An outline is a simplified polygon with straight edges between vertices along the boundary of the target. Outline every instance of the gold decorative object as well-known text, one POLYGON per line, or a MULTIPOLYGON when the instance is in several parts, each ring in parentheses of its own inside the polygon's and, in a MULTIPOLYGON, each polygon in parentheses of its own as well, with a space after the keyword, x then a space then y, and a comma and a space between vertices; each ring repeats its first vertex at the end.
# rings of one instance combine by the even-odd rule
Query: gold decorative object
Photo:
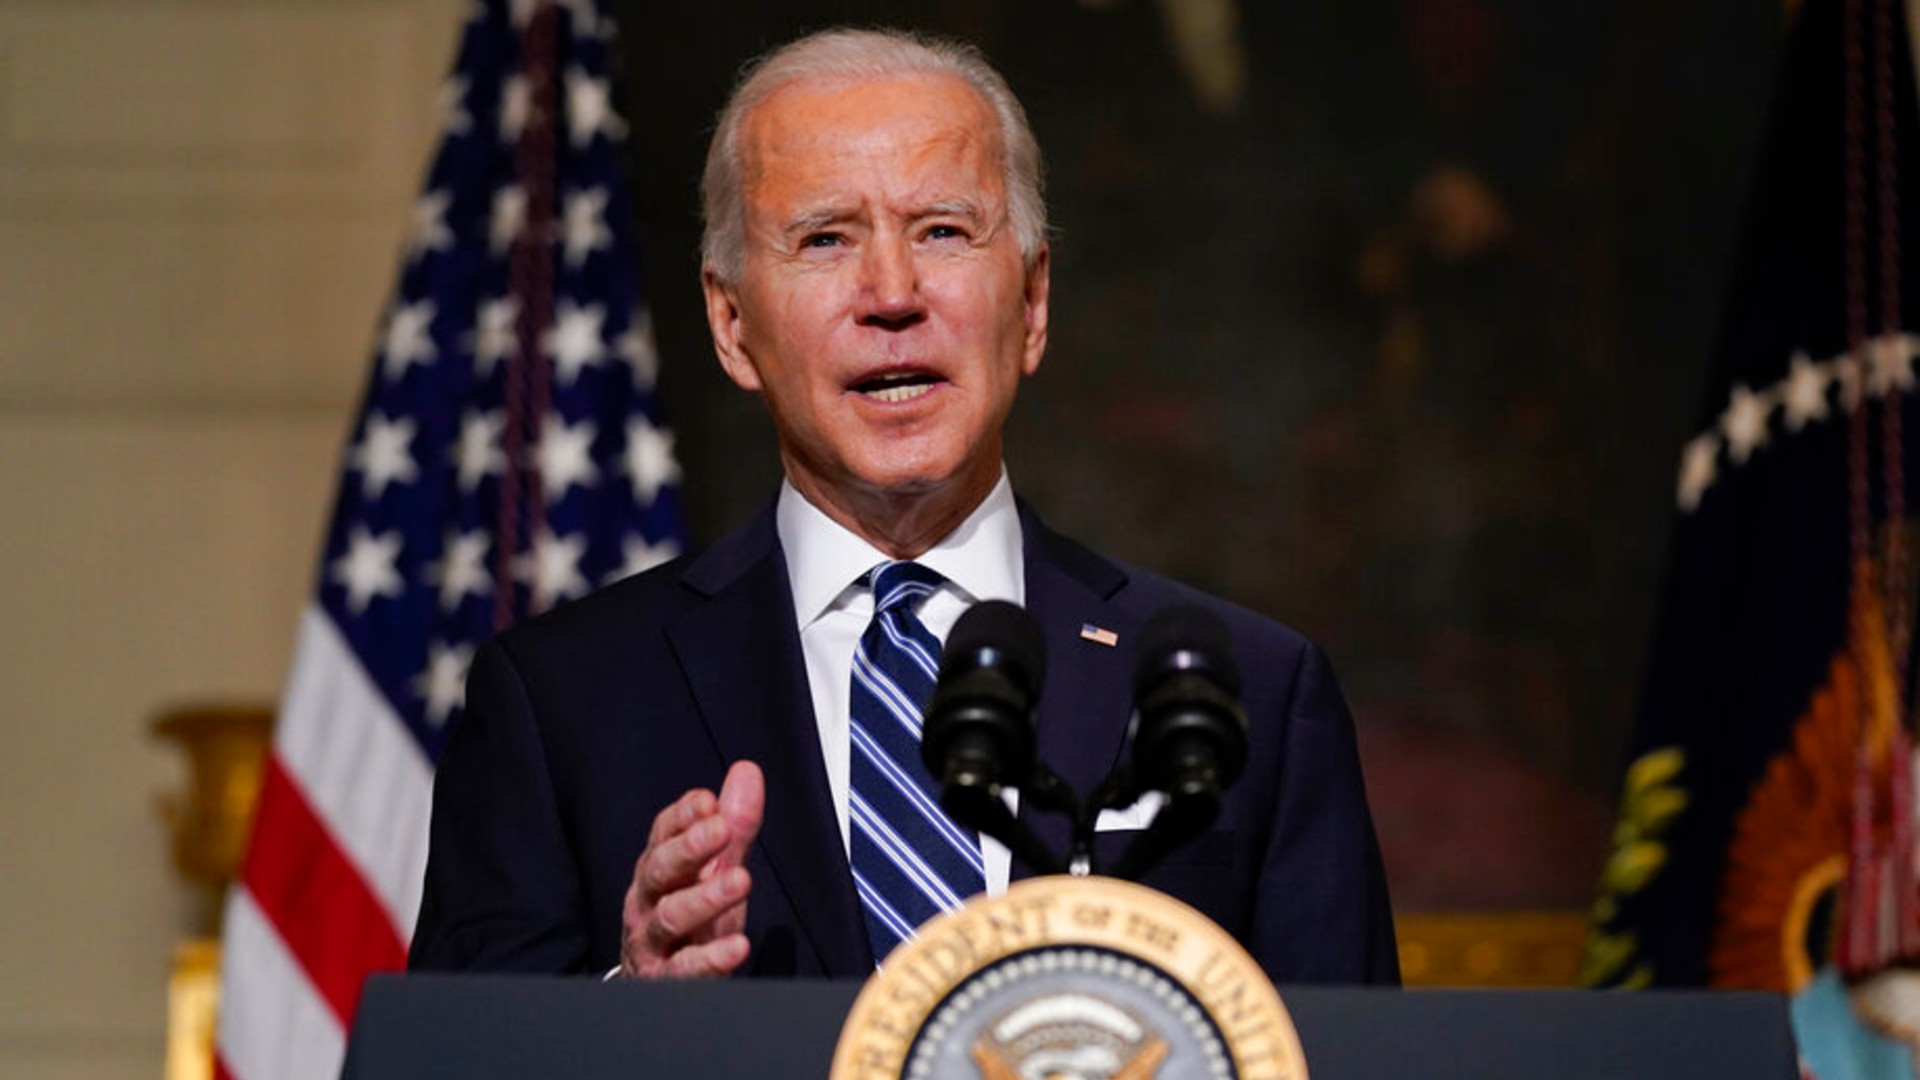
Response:
POLYGON ((211 1080, 214 1073, 213 1052, 219 983, 220 946, 216 940, 197 939, 182 942, 175 947, 168 991, 165 1080, 211 1080))
POLYGON ((1622 903, 1644 890, 1666 865, 1668 853, 1665 836, 1687 807, 1689 799, 1682 777, 1687 765, 1682 748, 1669 746, 1648 751, 1631 763, 1622 784, 1621 815, 1612 835, 1611 852, 1601 872, 1598 896, 1592 910, 1593 928, 1585 947, 1578 981, 1584 986, 1641 989, 1651 986, 1655 972, 1642 958, 1637 933, 1613 928, 1622 903))
POLYGON ((273 721, 273 709, 259 705, 199 705, 168 710, 153 722, 154 735, 179 744, 189 757, 190 773, 186 791, 161 796, 159 809, 172 837, 172 856, 176 869, 200 891, 202 906, 197 933, 217 936, 221 897, 237 874, 250 831, 273 721))
POLYGON ((1395 918, 1403 980, 1408 988, 1575 987, 1589 926, 1587 913, 1570 911, 1406 913, 1395 918))
POLYGON ((221 901, 238 873, 250 834, 274 718, 273 708, 263 705, 202 705, 172 709, 157 717, 152 726, 154 735, 182 746, 191 767, 186 790, 160 796, 158 810, 169 831, 174 867, 196 890, 200 904, 191 935, 175 947, 168 989, 168 1028, 164 1077, 168 1080, 212 1080, 213 1047, 219 989, 221 901))
POLYGON ((1117 1080, 1150 1080, 1159 1075, 1233 1075, 1246 1080, 1308 1080, 1302 1045, 1280 996, 1250 954, 1223 929, 1192 908, 1160 892, 1118 879, 1061 875, 1014 882, 1001 897, 977 898, 930 921, 896 949, 865 985, 843 1027, 829 1075, 834 1080, 893 1080, 905 1076, 979 1076, 987 1080, 1015 1080, 1030 1076, 1098 1075, 1117 1080))

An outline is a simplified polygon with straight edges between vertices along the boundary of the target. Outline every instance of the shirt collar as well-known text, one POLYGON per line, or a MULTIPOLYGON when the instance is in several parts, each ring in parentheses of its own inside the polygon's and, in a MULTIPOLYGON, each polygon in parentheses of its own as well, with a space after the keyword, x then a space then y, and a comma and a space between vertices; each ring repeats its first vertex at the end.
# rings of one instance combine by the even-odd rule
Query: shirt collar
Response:
MULTIPOLYGON (((783 481, 776 505, 776 530, 787 561, 797 620, 803 628, 846 600, 858 578, 889 557, 815 507, 788 482, 783 481)), ((998 598, 1020 604, 1024 599, 1024 566, 1021 524, 1004 467, 996 485, 964 521, 915 561, 940 573, 972 602, 998 598)))

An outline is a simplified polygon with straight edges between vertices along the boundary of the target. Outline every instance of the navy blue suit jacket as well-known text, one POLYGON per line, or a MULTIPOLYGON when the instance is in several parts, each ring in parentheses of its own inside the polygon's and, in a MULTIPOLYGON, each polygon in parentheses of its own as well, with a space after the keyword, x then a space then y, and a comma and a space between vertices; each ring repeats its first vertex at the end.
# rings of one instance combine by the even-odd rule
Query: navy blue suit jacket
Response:
MULTIPOLYGON (((717 789, 730 762, 753 759, 766 773, 764 827, 749 857, 748 974, 865 977, 873 967, 821 756, 783 556, 770 509, 703 553, 630 578, 507 632, 478 651, 472 666, 464 716, 450 738, 436 777, 427 878, 410 960, 414 969, 600 973, 618 963, 623 896, 655 815, 692 786, 717 789)), ((1023 506, 1026 600, 1047 638, 1048 673, 1039 712, 1040 754, 1080 791, 1090 790, 1121 757, 1131 703, 1132 644, 1146 619, 1172 603, 1200 603, 1218 612, 1230 629, 1243 673, 1251 736, 1250 760, 1213 830, 1169 858, 1145 881, 1199 908, 1238 937, 1276 982, 1394 982, 1398 976, 1390 909, 1347 710, 1323 655, 1301 635, 1266 619, 1154 575, 1115 564, 1048 530, 1023 506), (1119 648, 1081 639, 1088 623, 1117 632, 1119 648)), ((1035 814, 1033 824, 1057 850, 1065 850, 1066 825, 1055 815, 1035 814)), ((1101 843, 1120 846, 1126 837, 1103 833, 1101 843)))

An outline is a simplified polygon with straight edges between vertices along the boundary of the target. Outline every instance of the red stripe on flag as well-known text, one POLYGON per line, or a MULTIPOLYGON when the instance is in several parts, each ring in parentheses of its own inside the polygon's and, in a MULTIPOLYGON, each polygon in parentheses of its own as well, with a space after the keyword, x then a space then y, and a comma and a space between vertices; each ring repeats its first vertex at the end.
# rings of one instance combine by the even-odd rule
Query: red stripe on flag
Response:
POLYGON ((213 1063, 214 1080, 235 1080, 233 1072, 228 1066, 223 1055, 216 1052, 213 1063))
POLYGON ((268 758, 257 810, 255 832, 242 878, 256 902, 346 1030, 350 1027, 364 978, 372 972, 404 968, 407 951, 392 921, 353 863, 343 854, 274 754, 268 758))

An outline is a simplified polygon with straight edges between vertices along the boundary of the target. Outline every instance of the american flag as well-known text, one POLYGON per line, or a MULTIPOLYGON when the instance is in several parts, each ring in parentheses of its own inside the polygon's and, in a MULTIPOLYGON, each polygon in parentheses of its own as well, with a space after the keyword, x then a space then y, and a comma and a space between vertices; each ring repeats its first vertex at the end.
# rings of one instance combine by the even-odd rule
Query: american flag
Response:
POLYGON ((422 887, 433 766, 461 713, 465 670, 476 644, 509 623, 676 555, 683 540, 672 435, 654 422, 657 357, 639 286, 635 224, 621 170, 625 130, 611 82, 615 27, 592 0, 483 0, 465 25, 454 72, 443 88, 444 133, 423 194, 416 204, 397 292, 381 323, 369 385, 350 437, 314 599, 304 614, 247 857, 226 909, 217 1072, 238 1080, 337 1076, 364 976, 403 966, 422 887))

